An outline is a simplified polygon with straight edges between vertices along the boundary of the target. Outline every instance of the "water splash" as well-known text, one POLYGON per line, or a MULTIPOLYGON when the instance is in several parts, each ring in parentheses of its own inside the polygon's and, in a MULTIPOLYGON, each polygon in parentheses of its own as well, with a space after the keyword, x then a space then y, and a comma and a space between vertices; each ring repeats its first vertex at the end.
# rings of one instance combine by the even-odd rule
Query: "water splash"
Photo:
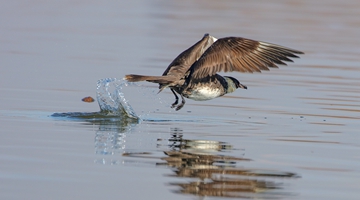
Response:
POLYGON ((119 118, 123 121, 128 121, 132 123, 138 123, 141 121, 193 121, 195 120, 183 119, 177 120, 175 115, 172 120, 167 119, 163 119, 154 117, 156 112, 160 112, 160 108, 150 111, 141 111, 140 115, 136 114, 134 110, 125 97, 124 91, 128 89, 134 89, 130 87, 134 86, 142 91, 140 92, 149 104, 164 107, 165 104, 167 109, 169 104, 165 101, 155 96, 157 95, 157 91, 146 88, 138 87, 141 86, 135 83, 130 83, 122 79, 112 78, 105 78, 97 81, 97 85, 96 96, 100 111, 96 112, 75 112, 59 113, 55 113, 50 116, 54 117, 78 120, 95 121, 106 121, 110 123, 110 124, 119 120, 119 118), (151 116, 149 120, 150 114, 151 116))
POLYGON ((138 123, 140 119, 131 106, 125 98, 122 90, 124 86, 128 86, 130 84, 124 80, 119 80, 115 78, 106 78, 98 80, 97 85, 97 98, 100 109, 100 112, 77 112, 59 113, 55 113, 51 115, 52 117, 67 118, 90 121, 100 121, 104 120, 112 123, 120 118, 121 118, 132 123, 138 123))
POLYGON ((125 98, 123 91, 122 93, 123 86, 127 86, 130 84, 124 80, 119 80, 115 78, 106 78, 98 80, 97 85, 97 98, 100 109, 102 113, 106 113, 107 115, 124 116, 135 119, 139 119, 135 112, 131 106, 125 98))

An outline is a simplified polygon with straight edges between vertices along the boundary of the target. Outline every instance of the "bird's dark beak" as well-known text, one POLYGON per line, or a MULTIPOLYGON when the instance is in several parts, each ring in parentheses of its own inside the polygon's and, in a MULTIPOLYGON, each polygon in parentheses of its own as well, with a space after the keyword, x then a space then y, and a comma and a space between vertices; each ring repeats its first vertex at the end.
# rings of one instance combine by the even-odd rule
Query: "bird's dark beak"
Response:
POLYGON ((238 88, 247 89, 247 86, 240 83, 236 86, 238 86, 238 88))

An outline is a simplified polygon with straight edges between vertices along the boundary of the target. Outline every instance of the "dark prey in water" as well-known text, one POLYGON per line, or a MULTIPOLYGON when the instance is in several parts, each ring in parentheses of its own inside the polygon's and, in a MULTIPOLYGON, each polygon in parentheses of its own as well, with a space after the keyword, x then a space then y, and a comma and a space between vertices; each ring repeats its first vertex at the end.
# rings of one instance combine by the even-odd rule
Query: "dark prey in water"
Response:
POLYGON ((130 82, 147 81, 159 84, 159 92, 168 87, 175 96, 176 101, 172 104, 172 108, 179 110, 184 106, 185 102, 184 97, 198 101, 203 101, 208 100, 225 95, 225 94, 234 92, 237 88, 248 89, 235 78, 228 76, 222 76, 216 73, 223 71, 228 72, 236 71, 246 73, 260 72, 263 70, 269 70, 269 68, 278 68, 278 65, 287 65, 283 62, 292 62, 291 58, 298 58, 297 54, 303 54, 303 52, 274 44, 238 37, 227 37, 218 39, 206 33, 203 38, 195 44, 183 52, 174 59, 164 72, 162 76, 151 76, 130 74, 125 76, 125 79, 130 82), (177 94, 179 94, 182 100, 179 105, 179 98, 177 94))

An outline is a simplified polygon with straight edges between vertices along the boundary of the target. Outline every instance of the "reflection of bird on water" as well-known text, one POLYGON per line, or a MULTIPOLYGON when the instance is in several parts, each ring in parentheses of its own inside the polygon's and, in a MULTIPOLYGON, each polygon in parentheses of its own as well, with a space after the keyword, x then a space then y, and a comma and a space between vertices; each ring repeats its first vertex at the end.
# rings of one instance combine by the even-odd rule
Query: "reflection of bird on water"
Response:
MULTIPOLYGON (((174 171, 170 176, 178 178, 186 178, 178 182, 171 182, 168 184, 177 187, 173 192, 178 193, 195 195, 200 197, 209 196, 217 197, 216 196, 241 198, 262 199, 277 199, 286 197, 290 195, 283 186, 285 179, 296 178, 300 177, 296 173, 278 171, 263 169, 258 169, 246 168, 237 166, 237 162, 245 164, 243 161, 251 161, 250 159, 219 154, 222 152, 225 153, 233 149, 232 145, 221 141, 195 140, 184 139, 183 134, 181 129, 176 128, 171 130, 171 138, 167 140, 165 153, 166 157, 160 158, 156 156, 152 156, 150 152, 131 152, 123 153, 123 156, 129 157, 162 160, 161 162, 156 161, 156 165, 169 167, 174 171), (281 178, 281 182, 275 178, 281 178)), ((163 148, 161 143, 162 139, 158 139, 159 143, 156 147, 163 148)), ((140 160, 136 162, 138 164, 140 160)))
POLYGON ((171 106, 179 110, 184 106, 185 102, 184 97, 198 101, 209 100, 233 92, 238 88, 248 89, 245 85, 241 84, 237 79, 227 76, 222 76, 216 73, 221 71, 228 72, 234 71, 243 72, 260 72, 263 70, 269 70, 269 68, 277 68, 277 64, 287 65, 283 61, 293 62, 289 57, 298 58, 295 54, 302 54, 302 52, 277 45, 238 37, 229 37, 217 39, 206 33, 202 39, 179 55, 175 59, 168 67, 165 71, 162 76, 148 76, 131 74, 125 76, 125 79, 131 82, 144 81, 159 83, 160 92, 168 86, 174 95, 176 100, 171 106), (182 97, 182 102, 178 105, 178 94, 182 97))
POLYGON ((183 139, 182 131, 175 130, 173 135, 169 140, 169 146, 173 150, 163 152, 169 157, 161 158, 167 163, 158 163, 158 165, 165 165, 173 167, 174 172, 173 177, 197 178, 199 180, 189 182, 169 183, 171 185, 180 187, 173 192, 185 194, 190 194, 198 196, 217 196, 243 198, 277 198, 287 196, 286 192, 277 191, 272 193, 271 190, 280 190, 282 183, 273 181, 269 178, 281 177, 282 178, 295 178, 299 176, 289 172, 274 171, 265 169, 263 170, 248 169, 236 167, 236 161, 251 161, 250 159, 221 155, 217 153, 231 150, 232 146, 224 142, 203 140, 191 140, 183 139), (266 181, 261 179, 267 178, 266 181))

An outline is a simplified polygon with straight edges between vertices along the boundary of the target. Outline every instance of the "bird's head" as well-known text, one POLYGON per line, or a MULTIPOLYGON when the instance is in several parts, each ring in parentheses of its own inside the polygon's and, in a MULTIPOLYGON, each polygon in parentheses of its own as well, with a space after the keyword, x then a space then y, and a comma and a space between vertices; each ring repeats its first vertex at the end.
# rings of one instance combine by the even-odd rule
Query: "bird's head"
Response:
POLYGON ((228 84, 227 92, 229 93, 233 92, 238 88, 247 89, 247 86, 246 86, 242 84, 236 79, 232 77, 228 76, 224 76, 224 77, 228 84))

